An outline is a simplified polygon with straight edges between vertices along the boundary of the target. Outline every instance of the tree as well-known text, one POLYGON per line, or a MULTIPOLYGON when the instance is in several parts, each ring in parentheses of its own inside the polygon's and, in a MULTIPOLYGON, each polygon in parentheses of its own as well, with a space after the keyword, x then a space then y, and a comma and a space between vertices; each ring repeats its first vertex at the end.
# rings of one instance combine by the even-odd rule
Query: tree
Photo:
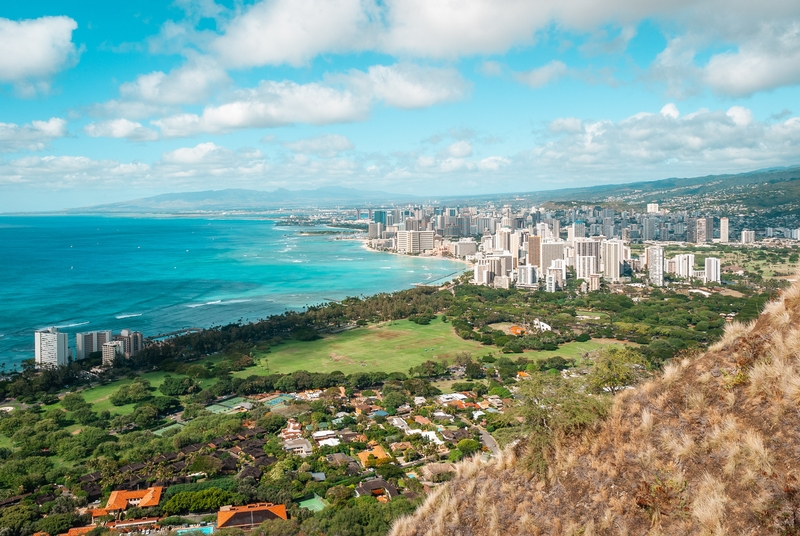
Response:
POLYGON ((628 347, 610 347, 602 350, 595 359, 593 368, 587 377, 587 381, 590 387, 596 392, 606 391, 615 394, 621 389, 636 382, 639 376, 637 368, 642 366, 642 360, 639 353, 628 347))
POLYGON ((457 447, 463 454, 464 456, 468 456, 481 449, 481 444, 477 441, 473 439, 463 439, 458 442, 457 447))
POLYGON ((67 393, 61 400, 61 405, 68 411, 75 411, 85 407, 89 407, 89 405, 80 393, 67 393))
POLYGON ((38 515, 34 508, 25 504, 20 504, 2 509, 0 513, 0 531, 11 536, 19 536, 33 532, 32 527, 33 521, 37 519, 38 515))
POLYGON ((258 425, 271 435, 275 434, 281 430, 287 423, 287 419, 281 415, 273 413, 269 413, 258 421, 258 425))
POLYGON ((42 532, 52 535, 54 535, 67 532, 72 526, 74 522, 74 516, 70 513, 63 513, 61 514, 53 514, 41 519, 35 523, 36 530, 42 532))
POLYGON ((187 377, 181 378, 166 376, 163 383, 159 386, 159 390, 166 396, 179 396, 191 393, 199 390, 199 386, 195 383, 193 379, 187 377))

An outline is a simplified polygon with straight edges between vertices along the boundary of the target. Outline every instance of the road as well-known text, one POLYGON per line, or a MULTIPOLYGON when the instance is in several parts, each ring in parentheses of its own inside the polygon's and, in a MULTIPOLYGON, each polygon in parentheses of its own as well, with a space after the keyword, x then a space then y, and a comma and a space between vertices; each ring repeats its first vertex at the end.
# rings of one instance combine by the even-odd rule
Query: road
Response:
POLYGON ((481 439, 481 443, 488 448, 491 452, 493 456, 499 456, 500 453, 500 449, 497 443, 488 431, 486 431, 483 427, 476 425, 480 432, 481 439))

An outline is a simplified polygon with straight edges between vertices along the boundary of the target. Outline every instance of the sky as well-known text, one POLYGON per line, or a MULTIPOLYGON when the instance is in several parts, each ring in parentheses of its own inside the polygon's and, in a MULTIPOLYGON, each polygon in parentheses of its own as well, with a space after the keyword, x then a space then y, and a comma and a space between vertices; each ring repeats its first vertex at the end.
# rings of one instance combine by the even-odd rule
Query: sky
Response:
POLYGON ((526 191, 735 172, 800 164, 800 2, 781 0, 333 0, 272 0, 250 1, 176 0, 112 2, 34 0, 4 4, 0 12, 0 212, 54 210, 127 200, 161 193, 229 188, 310 189, 330 185, 422 195, 473 194, 526 191))

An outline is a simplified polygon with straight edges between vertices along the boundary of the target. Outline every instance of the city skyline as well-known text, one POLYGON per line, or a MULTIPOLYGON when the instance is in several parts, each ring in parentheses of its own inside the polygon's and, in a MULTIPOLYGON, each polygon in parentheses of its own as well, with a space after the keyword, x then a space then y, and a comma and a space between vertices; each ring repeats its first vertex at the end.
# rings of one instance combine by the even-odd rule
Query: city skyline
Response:
POLYGON ((512 192, 743 171, 799 163, 800 119, 792 108, 800 95, 800 44, 795 36, 800 7, 776 1, 736 8, 714 1, 663 6, 650 2, 634 6, 478 1, 446 4, 349 1, 327 3, 274 1, 230 5, 182 0, 171 4, 141 3, 120 9, 80 2, 6 6, 0 24, 4 53, 0 62, 3 109, 0 128, 0 211, 66 208, 118 201, 167 192, 209 189, 220 185, 267 190, 281 187, 362 186, 408 194, 423 189, 431 194, 512 192))

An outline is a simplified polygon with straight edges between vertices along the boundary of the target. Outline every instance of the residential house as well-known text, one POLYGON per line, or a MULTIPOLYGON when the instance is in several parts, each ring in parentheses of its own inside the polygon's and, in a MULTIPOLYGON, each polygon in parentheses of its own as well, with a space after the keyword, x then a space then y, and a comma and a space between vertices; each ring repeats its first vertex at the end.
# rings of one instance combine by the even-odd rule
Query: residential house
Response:
POLYGON ((313 450, 311 443, 307 439, 299 437, 301 438, 290 439, 283 442, 283 448, 286 450, 302 457, 306 457, 312 454, 313 450))
POLYGON ((256 503, 243 506, 224 506, 218 511, 217 522, 217 529, 228 528, 251 528, 260 524, 265 521, 275 519, 280 519, 287 520, 288 518, 285 505, 277 505, 270 503, 256 503))
POLYGON ((374 456, 376 460, 386 459, 391 458, 385 451, 381 445, 375 445, 371 448, 357 454, 362 467, 366 467, 370 456, 374 456))
POLYGON ((289 419, 286 428, 281 431, 279 435, 281 439, 285 441, 287 440, 296 439, 302 436, 302 428, 301 424, 294 419, 289 419))
POLYGON ((386 502, 399 495, 397 488, 379 477, 378 479, 369 480, 362 482, 360 486, 356 488, 355 492, 357 497, 370 496, 377 498, 380 502, 386 502))

